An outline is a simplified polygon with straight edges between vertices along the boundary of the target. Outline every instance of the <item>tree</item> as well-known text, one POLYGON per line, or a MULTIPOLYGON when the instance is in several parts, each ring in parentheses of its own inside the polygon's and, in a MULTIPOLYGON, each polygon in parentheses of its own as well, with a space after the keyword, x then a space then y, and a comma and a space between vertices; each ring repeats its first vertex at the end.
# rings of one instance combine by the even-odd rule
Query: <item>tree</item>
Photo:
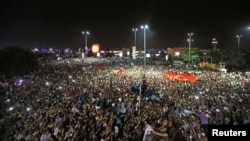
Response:
POLYGON ((7 76, 16 75, 22 75, 32 71, 38 66, 38 62, 37 57, 34 53, 27 49, 20 48, 20 47, 15 46, 13 47, 7 47, 0 49, 0 74, 3 75, 7 76))
POLYGON ((166 54, 164 50, 161 50, 159 56, 160 60, 162 61, 167 60, 165 59, 166 55, 166 54))
POLYGON ((212 51, 211 49, 210 53, 212 58, 213 58, 213 62, 216 63, 218 63, 222 61, 222 57, 224 50, 220 51, 212 51))
POLYGON ((246 62, 250 62, 250 56, 249 58, 250 54, 250 50, 243 50, 245 49, 242 50, 243 54, 243 58, 245 59, 246 63, 246 65, 244 69, 242 70, 246 71, 250 71, 250 64, 246 62))
POLYGON ((198 49, 194 48, 193 48, 191 49, 190 50, 190 54, 189 51, 186 51, 184 55, 183 54, 183 58, 185 62, 189 62, 193 63, 195 60, 196 62, 199 55, 198 54, 198 49))
POLYGON ((228 69, 232 70, 236 69, 241 70, 247 67, 247 62, 241 49, 237 48, 233 47, 235 48, 231 48, 227 50, 223 53, 223 60, 225 63, 228 69))

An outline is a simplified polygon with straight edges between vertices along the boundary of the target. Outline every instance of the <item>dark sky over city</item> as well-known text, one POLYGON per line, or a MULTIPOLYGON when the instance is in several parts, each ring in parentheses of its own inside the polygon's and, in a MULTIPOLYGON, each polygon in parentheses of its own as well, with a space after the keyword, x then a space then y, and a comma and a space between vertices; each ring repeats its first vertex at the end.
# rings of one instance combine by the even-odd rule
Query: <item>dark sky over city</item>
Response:
POLYGON ((1 0, 1 11, 0 15, 1 19, 0 26, 0 47, 13 46, 19 46, 25 48, 53 48, 58 49, 71 48, 73 49, 84 48, 85 44, 85 37, 81 31, 89 31, 90 33, 87 39, 88 46, 95 43, 99 43, 102 48, 119 49, 133 46, 135 41, 135 35, 131 28, 138 28, 136 35, 136 42, 138 49, 143 48, 143 31, 139 26, 147 24, 149 27, 146 32, 146 44, 147 48, 156 48, 179 47, 188 46, 187 37, 187 33, 194 32, 192 46, 200 48, 207 48, 211 47, 211 41, 214 36, 219 42, 218 47, 233 46, 237 46, 237 41, 236 34, 244 35, 240 40, 240 47, 245 48, 249 48, 250 44, 250 30, 247 29, 250 24, 249 5, 250 2, 246 0, 230 1, 208 1, 168 0, 159 2, 157 1, 145 1, 113 0, 100 1, 88 0, 70 0, 72 1, 61 0, 1 0))

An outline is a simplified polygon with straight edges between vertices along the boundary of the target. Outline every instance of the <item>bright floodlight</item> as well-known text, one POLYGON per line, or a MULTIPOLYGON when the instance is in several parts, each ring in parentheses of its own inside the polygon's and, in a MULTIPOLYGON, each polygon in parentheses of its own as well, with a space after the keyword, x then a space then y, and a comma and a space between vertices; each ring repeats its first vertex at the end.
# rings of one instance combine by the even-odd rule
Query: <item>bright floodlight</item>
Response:
POLYGON ((238 38, 242 37, 242 35, 236 35, 237 39, 238 38))
POLYGON ((90 32, 86 31, 85 33, 83 30, 82 34, 90 34, 90 32))
POLYGON ((146 61, 146 30, 148 27, 148 25, 143 25, 145 26, 141 25, 141 29, 145 30, 144 31, 144 63, 143 68, 145 71, 146 61))
POLYGON ((143 29, 147 29, 148 27, 148 25, 143 25, 145 26, 141 25, 142 30, 143 29))
POLYGON ((138 28, 133 28, 132 31, 138 31, 138 28))
POLYGON ((240 46, 240 38, 244 36, 240 35, 236 35, 236 36, 238 39, 238 49, 240 46))
POLYGON ((190 63, 191 58, 190 60, 191 54, 190 56, 191 45, 193 33, 189 33, 187 34, 189 37, 188 41, 189 43, 189 52, 188 50, 189 58, 189 65, 190 63))
POLYGON ((136 46, 136 33, 138 30, 138 28, 133 28, 132 30, 135 34, 135 38, 134 43, 135 41, 134 46, 136 46))

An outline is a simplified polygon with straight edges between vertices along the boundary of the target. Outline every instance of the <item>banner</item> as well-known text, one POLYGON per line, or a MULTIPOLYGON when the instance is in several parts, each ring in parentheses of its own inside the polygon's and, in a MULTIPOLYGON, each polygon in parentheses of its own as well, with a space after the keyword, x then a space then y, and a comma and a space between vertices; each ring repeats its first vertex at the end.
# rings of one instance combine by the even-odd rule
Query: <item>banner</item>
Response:
POLYGON ((181 74, 173 72, 164 71, 163 70, 162 75, 166 77, 170 80, 172 81, 176 80, 181 81, 188 81, 193 83, 197 81, 199 79, 195 76, 193 76, 187 73, 181 73, 181 74))

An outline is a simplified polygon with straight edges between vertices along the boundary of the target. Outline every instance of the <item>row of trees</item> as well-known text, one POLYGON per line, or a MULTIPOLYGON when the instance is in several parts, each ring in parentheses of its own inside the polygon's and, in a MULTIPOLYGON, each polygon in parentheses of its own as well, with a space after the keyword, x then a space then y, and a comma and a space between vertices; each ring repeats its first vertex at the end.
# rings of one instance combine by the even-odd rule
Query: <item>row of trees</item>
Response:
POLYGON ((28 49, 24 49, 20 47, 14 46, 11 47, 5 47, 0 49, 0 75, 7 77, 17 75, 23 75, 33 71, 38 67, 38 56, 28 49))
POLYGON ((245 49, 241 49, 233 47, 230 48, 216 51, 212 50, 203 50, 195 48, 192 48, 189 53, 189 51, 186 51, 183 55, 176 57, 171 54, 169 54, 163 50, 160 53, 159 57, 161 60, 165 60, 165 56, 168 55, 168 63, 172 64, 176 60, 181 61, 185 64, 189 64, 189 63, 197 65, 201 63, 205 63, 211 65, 209 66, 213 66, 221 64, 221 63, 226 65, 224 66, 229 70, 250 70, 250 51, 245 49))
POLYGON ((190 57, 188 52, 185 53, 184 56, 183 55, 185 61, 188 62, 190 61, 196 63, 196 64, 200 62, 207 62, 211 64, 218 64, 223 63, 228 70, 249 70, 250 68, 250 63, 249 65, 250 60, 249 58, 250 52, 249 50, 241 49, 233 47, 223 50, 219 50, 215 51, 211 50, 204 50, 192 49, 190 52, 190 57))

